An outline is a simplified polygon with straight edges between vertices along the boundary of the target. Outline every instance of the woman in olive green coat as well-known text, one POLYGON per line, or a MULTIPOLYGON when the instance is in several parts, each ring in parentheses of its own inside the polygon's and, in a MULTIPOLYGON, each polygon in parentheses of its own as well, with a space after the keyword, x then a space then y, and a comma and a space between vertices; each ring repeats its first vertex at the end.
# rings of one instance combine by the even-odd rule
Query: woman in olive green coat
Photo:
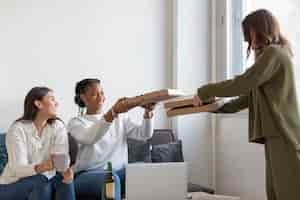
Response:
POLYGON ((274 16, 267 10, 262 9, 253 12, 246 16, 242 23, 242 27, 245 40, 248 44, 248 57, 252 50, 255 54, 255 63, 244 73, 232 79, 217 83, 209 84, 199 88, 194 99, 196 104, 200 105, 210 100, 215 97, 239 97, 223 105, 216 113, 234 113, 247 108, 249 109, 249 141, 253 142, 265 144, 266 170, 266 187, 268 200, 300 200, 300 123, 293 68, 293 64, 291 60, 292 54, 288 41, 281 35, 279 25, 274 16))

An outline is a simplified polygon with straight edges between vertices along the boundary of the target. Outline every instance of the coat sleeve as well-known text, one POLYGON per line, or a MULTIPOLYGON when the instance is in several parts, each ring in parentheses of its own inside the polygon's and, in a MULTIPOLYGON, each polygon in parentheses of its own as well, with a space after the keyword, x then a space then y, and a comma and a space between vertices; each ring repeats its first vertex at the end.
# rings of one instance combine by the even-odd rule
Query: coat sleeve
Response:
POLYGON ((270 46, 263 53, 251 67, 244 73, 231 79, 217 83, 209 84, 205 85, 202 87, 198 88, 197 94, 201 100, 205 100, 210 97, 214 96, 219 97, 230 97, 237 96, 246 95, 253 89, 262 85, 266 82, 271 79, 273 75, 277 72, 280 66, 278 49, 276 47, 270 46))

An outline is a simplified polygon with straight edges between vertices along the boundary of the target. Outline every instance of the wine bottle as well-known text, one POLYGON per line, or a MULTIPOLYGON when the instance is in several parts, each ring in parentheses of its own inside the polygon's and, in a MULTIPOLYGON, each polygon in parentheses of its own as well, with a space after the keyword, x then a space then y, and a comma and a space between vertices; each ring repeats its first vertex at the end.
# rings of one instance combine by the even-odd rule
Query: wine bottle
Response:
POLYGON ((112 163, 110 162, 108 162, 107 166, 107 171, 105 175, 103 187, 103 195, 105 200, 115 200, 115 182, 114 177, 112 171, 112 163))

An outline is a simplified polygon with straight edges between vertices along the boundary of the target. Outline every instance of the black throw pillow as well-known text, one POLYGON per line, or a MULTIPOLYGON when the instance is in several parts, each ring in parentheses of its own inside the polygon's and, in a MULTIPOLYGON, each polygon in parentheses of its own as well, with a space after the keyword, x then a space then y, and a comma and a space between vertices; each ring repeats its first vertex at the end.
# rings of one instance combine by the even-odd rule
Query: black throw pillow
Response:
POLYGON ((0 176, 8 160, 8 158, 5 142, 5 135, 4 133, 0 133, 0 176))
POLYGON ((69 150, 70 162, 70 166, 73 166, 75 164, 77 157, 78 151, 79 149, 78 144, 75 138, 69 133, 68 134, 69 150))
POLYGON ((182 144, 181 140, 178 140, 178 141, 165 144, 153 145, 152 148, 151 154, 152 162, 182 162, 184 161, 183 157, 182 148, 182 144))
POLYGON ((151 158, 150 145, 148 141, 142 141, 129 138, 127 139, 128 149, 128 161, 129 163, 140 162, 151 162, 151 158))

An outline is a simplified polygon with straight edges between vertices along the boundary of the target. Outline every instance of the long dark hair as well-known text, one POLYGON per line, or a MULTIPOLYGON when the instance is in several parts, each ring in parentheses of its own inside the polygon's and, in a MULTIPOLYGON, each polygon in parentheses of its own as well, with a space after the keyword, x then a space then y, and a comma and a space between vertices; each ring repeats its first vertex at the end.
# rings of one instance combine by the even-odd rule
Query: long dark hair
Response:
MULTIPOLYGON (((47 87, 35 87, 31 89, 27 94, 24 101, 24 112, 22 117, 16 120, 17 121, 31 121, 35 120, 36 117, 39 110, 35 104, 35 101, 38 100, 42 100, 44 96, 46 96, 48 93, 54 91, 47 87)), ((58 118, 52 118, 54 119, 49 119, 48 118, 47 123, 51 124, 58 118)))
POLYGON ((246 16, 242 22, 242 27, 245 41, 248 43, 247 53, 247 57, 249 57, 251 50, 251 41, 250 30, 253 30, 255 32, 258 46, 259 48, 263 48, 272 44, 277 44, 288 49, 291 55, 293 55, 289 41, 283 36, 280 30, 279 24, 277 20, 273 14, 269 11, 265 9, 260 9, 253 12, 246 16))
POLYGON ((100 80, 95 78, 86 78, 88 79, 84 79, 76 83, 75 90, 75 95, 74 100, 76 105, 77 104, 80 108, 84 108, 86 106, 83 101, 80 97, 80 93, 81 94, 85 93, 86 89, 93 84, 100 84, 100 80))

